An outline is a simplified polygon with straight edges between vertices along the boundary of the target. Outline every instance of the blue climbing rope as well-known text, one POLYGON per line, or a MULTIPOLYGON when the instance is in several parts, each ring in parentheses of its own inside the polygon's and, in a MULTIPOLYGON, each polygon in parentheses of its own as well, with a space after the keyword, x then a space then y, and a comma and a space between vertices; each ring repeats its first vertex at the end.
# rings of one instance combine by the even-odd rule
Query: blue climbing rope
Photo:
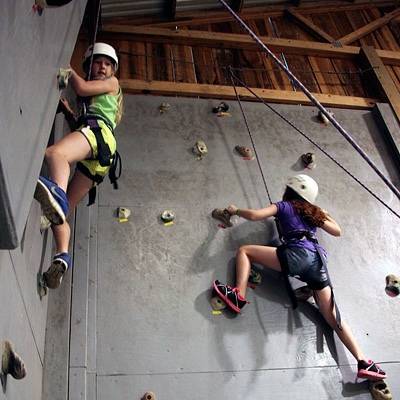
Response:
POLYGON ((344 129, 335 119, 318 101, 299 80, 268 48, 226 3, 224 0, 219 0, 221 3, 253 39, 258 44, 265 50, 268 54, 290 78, 303 92, 309 99, 326 117, 332 124, 346 139, 350 143, 386 184, 400 200, 400 192, 371 159, 365 152, 344 129))

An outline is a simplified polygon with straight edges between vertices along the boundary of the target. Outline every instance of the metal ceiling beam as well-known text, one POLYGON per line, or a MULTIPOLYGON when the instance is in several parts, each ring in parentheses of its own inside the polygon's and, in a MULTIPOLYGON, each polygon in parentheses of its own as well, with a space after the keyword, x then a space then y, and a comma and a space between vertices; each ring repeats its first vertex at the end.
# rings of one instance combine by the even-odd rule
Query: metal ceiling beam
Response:
POLYGON ((234 12, 235 11, 237 13, 241 13, 243 8, 244 2, 244 0, 233 0, 232 2, 232 6, 231 6, 234 12))
POLYGON ((176 10, 177 0, 165 0, 166 15, 167 17, 170 21, 174 21, 176 17, 176 10))

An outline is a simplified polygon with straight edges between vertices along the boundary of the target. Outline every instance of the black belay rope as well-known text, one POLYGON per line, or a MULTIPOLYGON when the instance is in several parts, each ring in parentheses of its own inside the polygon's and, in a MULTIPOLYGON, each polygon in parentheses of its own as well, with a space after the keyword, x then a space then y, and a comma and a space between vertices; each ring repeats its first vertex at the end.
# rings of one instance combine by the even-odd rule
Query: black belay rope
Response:
MULTIPOLYGON (((272 106, 267 103, 252 90, 248 86, 232 73, 232 70, 228 68, 227 70, 229 74, 230 78, 233 83, 234 90, 240 105, 240 102, 236 87, 235 86, 233 78, 237 81, 252 94, 272 111, 290 125, 294 129, 299 133, 322 152, 338 166, 346 173, 369 193, 377 200, 397 217, 400 219, 400 215, 386 203, 377 195, 363 183, 345 167, 317 143, 276 110, 272 106)), ((246 118, 244 117, 246 126, 249 133, 250 133, 246 118)), ((250 135, 254 148, 254 143, 251 134, 250 135)), ((260 164, 259 163, 260 170, 262 175, 263 175, 260 164)), ((268 197, 270 198, 269 194, 267 189, 268 197)), ((243 110, 241 106, 240 107, 243 113, 243 110)))
MULTIPOLYGON (((344 129, 336 120, 319 102, 293 73, 282 63, 239 17, 227 4, 224 0, 219 0, 220 2, 249 35, 250 35, 255 42, 260 45, 263 49, 278 65, 301 90, 308 98, 321 112, 353 147, 364 159, 385 183, 400 200, 400 192, 365 152, 356 142, 344 129)), ((400 219, 400 215, 396 214, 400 219)))

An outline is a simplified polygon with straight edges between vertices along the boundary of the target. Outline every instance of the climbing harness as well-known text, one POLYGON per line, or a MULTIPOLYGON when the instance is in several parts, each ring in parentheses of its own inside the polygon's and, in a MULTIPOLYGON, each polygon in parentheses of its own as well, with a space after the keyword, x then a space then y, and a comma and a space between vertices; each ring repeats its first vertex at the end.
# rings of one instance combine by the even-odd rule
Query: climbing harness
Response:
MULTIPOLYGON (((284 242, 277 248, 277 255, 281 265, 285 285, 292 303, 293 309, 297 308, 298 304, 297 298, 290 284, 289 279, 290 274, 286 254, 286 250, 291 239, 307 240, 313 244, 318 256, 319 262, 319 269, 324 269, 327 276, 328 287, 330 285, 332 296, 332 301, 335 307, 337 325, 340 330, 342 330, 341 321, 341 316, 335 299, 333 287, 329 275, 325 257, 324 257, 320 247, 318 245, 318 239, 310 231, 302 230, 296 230, 296 231, 285 233, 285 235, 280 235, 280 239, 284 242)), ((310 289, 319 290, 316 288, 312 288, 308 282, 310 289)))
MULTIPOLYGON (((98 116, 84 115, 78 118, 77 125, 80 126, 84 125, 89 127, 95 136, 97 143, 98 153, 97 157, 89 158, 89 160, 98 160, 100 165, 103 167, 111 166, 108 173, 111 184, 113 184, 114 189, 118 189, 118 185, 117 181, 120 177, 122 172, 122 164, 121 157, 116 149, 114 155, 112 155, 109 147, 103 137, 101 128, 98 123, 100 119, 110 130, 114 134, 111 124, 105 119, 98 116)), ((86 166, 79 162, 76 168, 96 184, 89 190, 89 199, 88 206, 94 204, 97 191, 96 186, 104 181, 104 176, 97 174, 93 175, 86 166)))
MULTIPOLYGON (((400 200, 400 192, 393 184, 383 173, 370 158, 335 119, 318 101, 299 80, 268 48, 254 33, 240 18, 227 4, 224 0, 219 0, 220 2, 245 30, 252 38, 255 42, 261 46, 289 77, 303 92, 309 99, 333 125, 358 152, 400 200)), ((393 212, 400 218, 400 215, 396 213, 391 209, 389 208, 393 212)), ((383 204, 387 207, 383 202, 379 199, 383 204)))

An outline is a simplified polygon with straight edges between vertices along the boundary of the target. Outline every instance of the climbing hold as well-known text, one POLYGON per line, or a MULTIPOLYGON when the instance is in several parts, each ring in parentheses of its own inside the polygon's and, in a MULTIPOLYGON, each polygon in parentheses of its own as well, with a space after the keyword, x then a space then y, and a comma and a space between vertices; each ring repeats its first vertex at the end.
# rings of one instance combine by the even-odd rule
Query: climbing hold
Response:
POLYGON ((213 309, 214 310, 216 311, 221 310, 226 308, 226 303, 218 296, 214 296, 216 297, 211 298, 210 302, 213 309))
POLYGON ((48 217, 44 216, 45 215, 41 216, 41 227, 40 229, 42 233, 49 229, 51 225, 51 223, 47 218, 48 217))
POLYGON ((117 213, 118 211, 118 218, 122 219, 126 219, 130 216, 131 212, 130 210, 124 207, 119 207, 117 213))
POLYGON ((390 392, 390 390, 387 384, 384 380, 379 380, 377 381, 370 381, 369 384, 369 389, 374 400, 392 400, 392 396, 390 392))
POLYGON ((252 153, 250 149, 246 147, 237 145, 239 146, 234 147, 236 148, 235 149, 241 156, 250 158, 252 155, 252 153))
POLYGON ((307 166, 315 161, 315 155, 312 153, 306 153, 301 156, 301 158, 304 164, 307 166))
POLYGON ((170 105, 169 103, 163 102, 160 107, 160 113, 162 114, 165 112, 163 111, 168 111, 170 109, 170 105))
POLYGON ((169 222, 173 221, 174 217, 174 212, 170 210, 166 210, 162 213, 161 217, 162 221, 167 222, 169 222))
POLYGON ((44 8, 49 8, 60 7, 65 5, 71 2, 73 0, 35 0, 35 3, 33 7, 34 12, 38 11, 38 12, 40 16, 44 8))
POLYGON ((394 275, 391 274, 386 277, 386 286, 385 290, 388 295, 392 297, 395 297, 399 295, 400 293, 400 289, 399 278, 398 278, 394 275))
POLYGON ((213 107, 212 112, 217 114, 223 112, 225 112, 229 110, 229 106, 225 102, 221 102, 217 107, 213 107))
POLYGON ((219 220, 225 224, 225 226, 230 227, 234 226, 233 225, 233 224, 230 220, 231 215, 230 214, 226 209, 222 210, 223 209, 215 208, 212 213, 212 217, 219 220))
POLYGON ((142 400, 156 400, 155 394, 152 392, 146 392, 142 398, 142 400))
MULTIPOLYGON (((322 123, 327 124, 329 123, 329 119, 327 118, 325 114, 324 114, 320 111, 319 110, 318 115, 319 117, 322 122, 322 123)), ((329 111, 327 111, 332 117, 334 116, 333 112, 329 111)))
POLYGON ((47 279, 42 275, 41 274, 39 281, 39 293, 40 299, 41 299, 47 295, 47 279))
POLYGON ((15 353, 12 342, 7 339, 4 339, 2 345, 2 373, 5 375, 10 374, 13 378, 18 380, 23 379, 26 375, 27 370, 24 362, 19 355, 15 353))
POLYGON ((194 153, 201 156, 201 157, 207 153, 208 151, 206 146, 204 142, 205 141, 200 140, 199 142, 198 140, 192 150, 193 152, 194 153))
POLYGON ((313 292, 308 286, 304 286, 294 290, 295 295, 300 301, 305 302, 311 297, 313 296, 313 292))
POLYGON ((64 69, 60 68, 59 70, 59 74, 57 76, 57 88, 60 90, 62 90, 66 88, 68 84, 68 81, 72 74, 72 69, 64 69))
POLYGON ((262 277, 260 273, 261 272, 256 271, 252 269, 251 268, 248 281, 253 283, 257 283, 257 284, 261 283, 262 277))

